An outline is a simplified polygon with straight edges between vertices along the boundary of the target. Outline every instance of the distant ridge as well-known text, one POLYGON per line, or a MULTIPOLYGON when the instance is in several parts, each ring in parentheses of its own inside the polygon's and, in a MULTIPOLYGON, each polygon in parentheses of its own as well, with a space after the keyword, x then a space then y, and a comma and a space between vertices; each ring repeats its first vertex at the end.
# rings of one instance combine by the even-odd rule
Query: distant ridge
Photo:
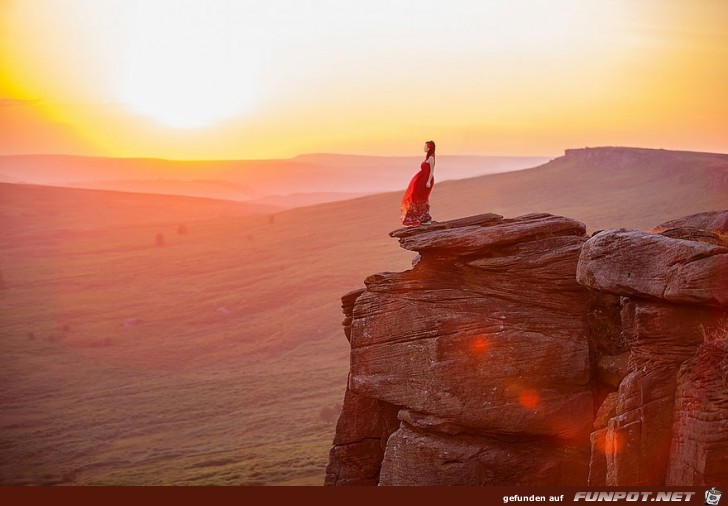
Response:
MULTIPOLYGON (((393 157, 327 154, 307 154, 288 159, 274 160, 172 160, 148 158, 111 158, 68 155, 21 155, 0 157, 0 174, 29 183, 73 187, 193 196, 243 201, 253 201, 273 197, 276 204, 286 208, 337 200, 340 194, 365 194, 396 190, 405 184, 419 168, 421 157, 393 157), (305 198, 282 199, 281 195, 306 194, 305 198)), ((547 161, 547 157, 527 157, 451 156, 443 155, 438 160, 437 181, 451 180, 532 167, 547 161)))
POLYGON ((573 148, 565 149, 564 156, 579 157, 601 156, 626 154, 630 153, 634 155, 650 156, 661 154, 669 156, 682 155, 705 155, 723 157, 728 158, 728 154, 683 150, 672 150, 657 148, 648 148, 615 146, 604 146, 602 147, 593 147, 573 148))
POLYGON ((728 204, 728 155, 723 154, 622 147, 599 147, 566 150, 564 155, 537 167, 506 173, 473 178, 466 181, 442 182, 433 193, 433 218, 451 219, 486 211, 512 216, 542 211, 567 216, 579 216, 590 228, 614 228, 623 227, 649 230, 653 223, 700 212, 727 208, 728 204))

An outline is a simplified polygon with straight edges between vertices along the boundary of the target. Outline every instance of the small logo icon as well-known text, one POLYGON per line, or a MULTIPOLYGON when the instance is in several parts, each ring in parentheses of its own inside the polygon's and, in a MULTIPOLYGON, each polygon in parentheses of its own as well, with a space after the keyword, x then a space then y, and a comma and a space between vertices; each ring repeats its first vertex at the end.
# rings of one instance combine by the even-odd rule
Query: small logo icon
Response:
POLYGON ((721 498, 722 492, 718 490, 714 487, 711 489, 705 492, 705 505, 712 506, 717 506, 721 498))

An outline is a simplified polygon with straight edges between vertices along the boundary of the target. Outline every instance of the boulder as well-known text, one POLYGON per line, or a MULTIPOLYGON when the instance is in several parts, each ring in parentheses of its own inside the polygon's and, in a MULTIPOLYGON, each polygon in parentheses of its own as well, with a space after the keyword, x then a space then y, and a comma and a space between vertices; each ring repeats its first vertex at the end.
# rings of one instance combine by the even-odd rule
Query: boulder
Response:
POLYGON ((581 251, 577 273, 577 279, 581 284, 600 291, 615 294, 659 299, 677 303, 700 304, 728 306, 728 247, 672 238, 628 230, 620 229, 605 231, 589 239, 581 251))
POLYGON ((666 222, 652 229, 651 233, 657 233, 667 237, 697 241, 722 246, 728 246, 728 210, 706 212, 693 215, 666 222))
POLYGON ((728 209, 719 211, 705 212, 696 214, 680 218, 666 222, 652 229, 652 233, 664 233, 664 231, 671 229, 678 229, 687 227, 721 233, 728 233, 728 209))
POLYGON ((543 484, 564 485, 576 485, 584 482, 588 471, 586 452, 583 448, 565 446, 561 447, 537 439, 515 438, 505 441, 501 438, 463 434, 457 435, 421 432, 403 422, 401 427, 390 437, 383 460, 381 486, 443 485, 472 486, 477 485, 506 486, 543 484))
POLYGON ((547 214, 532 214, 509 220, 499 220, 493 215, 487 215, 483 222, 474 224, 460 220, 461 226, 443 225, 439 228, 418 227, 400 232, 396 231, 389 235, 399 238, 401 247, 424 254, 430 252, 455 257, 465 257, 485 253, 486 251, 532 239, 567 235, 584 236, 586 227, 581 223, 571 219, 547 214))

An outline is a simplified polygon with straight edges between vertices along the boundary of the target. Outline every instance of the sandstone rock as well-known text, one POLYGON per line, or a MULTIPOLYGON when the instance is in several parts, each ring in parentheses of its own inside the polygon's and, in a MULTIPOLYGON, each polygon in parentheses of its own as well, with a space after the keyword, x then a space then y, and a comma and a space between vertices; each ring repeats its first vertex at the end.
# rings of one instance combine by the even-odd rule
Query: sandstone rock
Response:
POLYGON ((616 416, 616 410, 619 397, 617 392, 611 392, 605 399, 598 410, 594 422, 594 429, 601 429, 606 428, 610 419, 616 416))
POLYGON ((559 235, 571 235, 584 236, 586 227, 581 223, 567 218, 545 214, 532 214, 509 220, 496 221, 491 225, 471 225, 432 230, 424 227, 415 227, 398 235, 400 244, 403 248, 421 253, 429 252, 456 257, 465 257, 475 255, 494 248, 515 244, 528 239, 544 238, 559 235))
POLYGON ((705 212, 669 221, 658 226, 651 231, 654 233, 662 233, 669 229, 678 229, 688 227, 715 232, 728 233, 728 210, 720 210, 722 211, 705 212))
POLYGON ((421 413, 407 409, 401 409, 398 414, 399 420, 416 429, 421 429, 425 432, 430 432, 434 431, 443 434, 460 434, 472 432, 472 429, 456 423, 451 420, 443 419, 430 414, 421 413))
POLYGON ((426 232, 438 231, 455 228, 459 228, 467 226, 488 226, 504 222, 503 216, 491 213, 487 213, 443 222, 429 224, 416 227, 404 227, 396 230, 390 233, 390 237, 401 238, 417 235, 426 232))
POLYGON ((548 442, 525 438, 517 438, 510 441, 482 436, 437 434, 421 432, 405 423, 390 437, 382 464, 381 485, 398 486, 427 485, 458 485, 462 486, 477 485, 575 485, 585 482, 587 473, 586 452, 582 449, 566 446, 556 447, 548 442))
POLYGON ((607 482, 607 454, 612 453, 614 443, 613 439, 607 439, 608 433, 607 427, 609 420, 616 415, 616 407, 618 400, 617 392, 613 392, 608 395, 598 410, 594 424, 594 431, 590 436, 591 449, 590 456, 588 483, 591 486, 606 486, 607 482))
POLYGON ((728 483, 728 398, 728 317, 726 317, 714 331, 716 335, 711 339, 700 346, 695 356, 684 364, 680 372, 676 394, 673 436, 666 481, 666 485, 681 485, 688 483, 695 485, 711 486, 716 483, 728 483))
POLYGON ((664 236, 679 239, 683 239, 721 246, 728 246, 728 210, 705 212, 681 218, 664 223, 652 229, 651 233, 658 233, 664 236))
POLYGON ((345 318, 342 322, 342 327, 343 325, 345 335, 348 341, 350 341, 351 333, 351 324, 353 317, 353 307, 356 300, 365 290, 364 287, 347 293, 341 297, 342 304, 342 308, 345 318))
POLYGON ((706 214, 669 222, 660 235, 623 230, 606 230, 587 238, 580 222, 544 214, 508 219, 492 214, 393 231, 403 247, 420 253, 411 270, 399 273, 383 272, 367 277, 365 287, 342 297, 345 332, 352 348, 347 392, 327 470, 326 484, 435 485, 521 485, 664 486, 714 485, 728 480, 728 382, 728 248, 720 246, 724 236, 721 213, 706 214))
POLYGON ((681 227, 677 228, 670 228, 660 232, 660 235, 675 239, 682 239, 720 246, 728 246, 728 234, 720 234, 715 232, 692 227, 681 227))
POLYGON ((630 351, 628 366, 630 372, 654 365, 681 363, 692 357, 699 344, 703 342, 705 325, 714 326, 722 312, 711 308, 672 304, 627 298, 623 300, 622 320, 624 339, 630 351))
MULTIPOLYGON (((365 279, 366 291, 351 292, 343 299, 352 350, 348 390, 364 398, 376 399, 389 406, 399 406, 402 425, 397 434, 413 431, 425 440, 475 448, 474 459, 461 461, 455 473, 462 483, 520 483, 517 470, 531 474, 530 483, 585 483, 587 474, 589 439, 593 417, 592 372, 590 366, 590 323, 587 316, 594 310, 595 295, 575 282, 578 255, 585 240, 583 224, 552 215, 532 215, 510 220, 487 215, 392 232, 405 244, 416 240, 435 245, 472 234, 480 241, 475 249, 461 250, 463 241, 451 250, 423 248, 420 259, 411 270, 399 273, 379 273, 365 279), (502 463, 522 461, 510 470, 501 470, 502 463), (544 457, 540 463, 532 462, 533 451, 544 457)), ((382 484, 425 482, 436 485, 437 463, 428 475, 423 474, 419 451, 392 435, 386 451, 405 456, 394 467, 382 468, 382 484)), ((371 475, 371 470, 348 475, 371 475)), ((617 298, 605 296, 612 304, 617 298)), ((350 467, 363 467, 359 461, 350 467)))
POLYGON ((379 480, 380 468, 386 443, 389 437, 399 424, 397 417, 398 408, 377 400, 359 395, 347 390, 337 426, 334 445, 330 451, 329 460, 326 470, 325 485, 376 485, 379 480))
POLYGON ((590 386, 589 348, 584 315, 591 295, 575 282, 574 274, 580 246, 586 238, 568 236, 531 241, 499 250, 499 256, 456 265, 422 261, 412 270, 401 273, 385 273, 366 279, 367 291, 358 298, 353 311, 351 366, 349 386, 355 392, 453 421, 469 427, 487 428, 505 433, 524 433, 588 439, 592 418, 592 397, 590 386))
POLYGON ((381 463, 384 451, 379 438, 366 438, 346 445, 337 445, 330 450, 329 459, 326 469, 324 485, 329 486, 378 486, 381 463))
POLYGON ((606 428, 601 428, 591 433, 590 438, 591 447, 588 477, 587 484, 593 487, 606 486, 607 482, 606 478, 607 472, 607 459, 606 455, 608 446, 607 435, 608 432, 606 428))
POLYGON ((586 242, 582 250, 577 271, 577 280, 588 287, 613 294, 639 296, 666 300, 671 302, 728 306, 728 248, 621 229, 602 232, 586 242))
POLYGON ((627 374, 628 368, 628 361, 629 353, 625 353, 618 355, 606 355, 600 358, 597 364, 597 380, 615 387, 618 387, 621 382, 627 374))
MULTIPOLYGON (((663 236, 623 230, 604 231, 587 241, 580 256, 576 279, 591 288, 619 295, 630 295, 622 303, 622 323, 624 343, 629 351, 626 377, 620 382, 615 404, 611 395, 600 409, 591 438, 592 446, 589 485, 629 486, 673 484, 699 484, 701 478, 695 474, 695 463, 711 444, 701 448, 687 432, 695 432, 693 412, 682 408, 690 394, 678 394, 680 401, 676 403, 677 378, 683 364, 691 363, 706 334, 706 328, 718 328, 722 320, 728 287, 725 282, 728 249, 721 247, 721 231, 714 231, 726 222, 715 213, 705 213, 668 223, 653 230, 663 236), (679 440, 680 426, 685 437, 679 440), (678 455, 685 457, 680 465, 678 455)), ((712 448, 715 463, 722 463, 716 450, 712 448)), ((712 431, 724 429, 713 421, 712 431)))
POLYGON ((673 418, 675 391, 677 387, 677 374, 683 362, 693 357, 698 346, 702 343, 705 325, 714 326, 721 313, 709 308, 684 306, 640 300, 626 299, 623 304, 622 318, 625 340, 630 352, 628 363, 629 372, 619 386, 615 415, 610 420, 605 434, 607 451, 607 471, 606 484, 612 486, 641 486, 663 484, 666 476, 669 453, 673 435, 673 418))

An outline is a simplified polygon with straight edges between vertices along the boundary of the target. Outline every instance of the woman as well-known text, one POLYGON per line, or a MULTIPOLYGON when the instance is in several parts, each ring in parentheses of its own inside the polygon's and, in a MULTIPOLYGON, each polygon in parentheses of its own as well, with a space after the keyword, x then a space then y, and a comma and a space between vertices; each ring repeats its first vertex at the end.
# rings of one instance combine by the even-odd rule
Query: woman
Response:
POLYGON ((420 166, 420 170, 412 179, 403 197, 401 207, 401 221, 404 226, 414 226, 431 223, 430 208, 428 200, 434 183, 435 151, 435 143, 432 141, 427 141, 424 146, 424 150, 426 153, 425 159, 420 166))

